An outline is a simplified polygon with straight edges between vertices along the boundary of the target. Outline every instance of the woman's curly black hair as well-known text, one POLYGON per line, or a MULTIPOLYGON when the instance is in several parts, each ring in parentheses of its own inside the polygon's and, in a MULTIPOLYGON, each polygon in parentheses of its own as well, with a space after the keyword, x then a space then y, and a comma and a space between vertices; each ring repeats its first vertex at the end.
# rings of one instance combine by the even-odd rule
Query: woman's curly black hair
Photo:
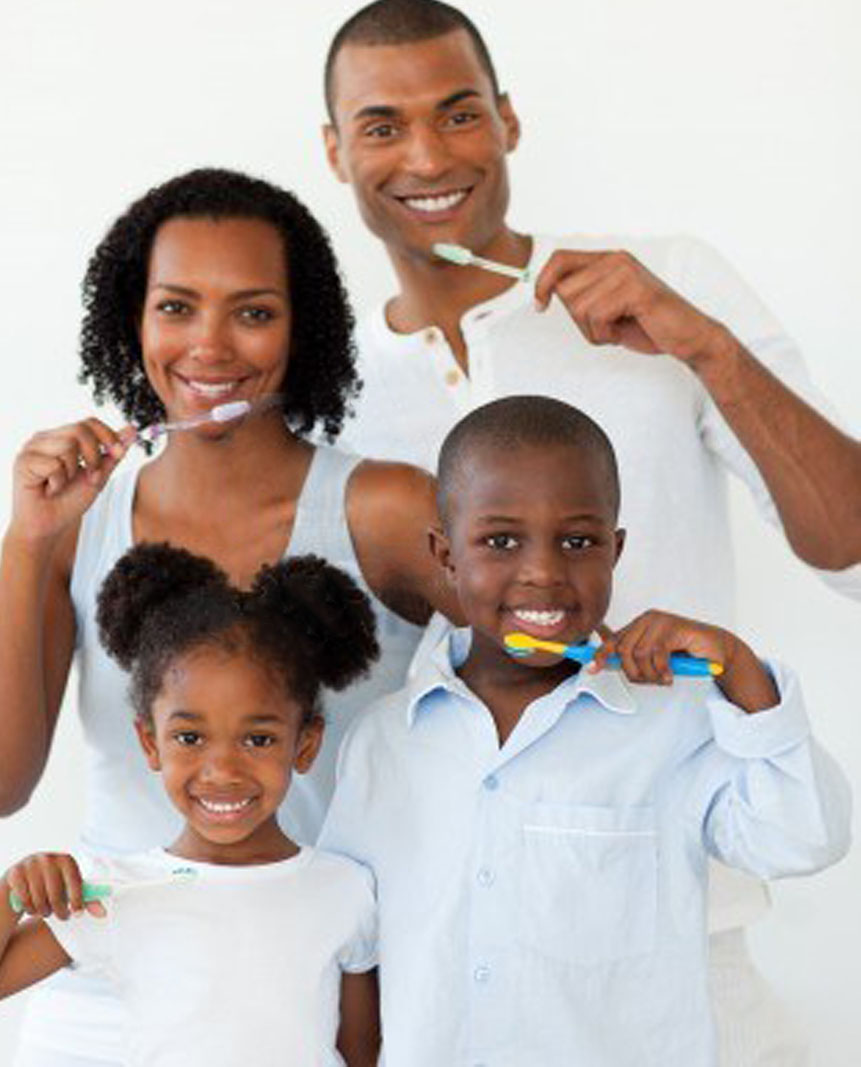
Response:
POLYGON ((131 674, 131 700, 137 716, 147 721, 171 663, 196 647, 211 645, 254 657, 283 680, 288 698, 300 704, 306 722, 318 715, 320 686, 339 690, 366 673, 379 654, 375 617, 367 596, 345 572, 312 555, 298 556, 260 569, 249 591, 233 587, 224 573, 210 560, 164 543, 141 543, 120 558, 104 580, 97 598, 97 619, 101 641, 107 652, 131 674))
POLYGON ((293 321, 285 386, 284 413, 293 431, 304 436, 319 422, 329 442, 340 433, 350 400, 359 390, 352 336, 354 319, 330 243, 320 224, 292 193, 236 171, 209 168, 194 170, 155 187, 137 201, 114 223, 90 259, 83 285, 84 317, 81 332, 81 382, 91 382, 97 403, 109 397, 130 421, 140 426, 164 419, 164 407, 146 379, 138 330, 146 291, 149 256, 156 233, 161 224, 175 217, 252 218, 270 222, 283 238, 293 321))

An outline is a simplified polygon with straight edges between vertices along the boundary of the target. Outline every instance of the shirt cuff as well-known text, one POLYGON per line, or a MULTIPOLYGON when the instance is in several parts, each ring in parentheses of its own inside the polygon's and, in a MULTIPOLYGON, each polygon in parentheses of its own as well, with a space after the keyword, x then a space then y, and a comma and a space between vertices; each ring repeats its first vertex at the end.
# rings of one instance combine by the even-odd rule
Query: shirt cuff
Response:
POLYGON ((763 665, 769 672, 779 693, 779 703, 771 708, 754 713, 748 713, 732 704, 717 690, 707 701, 716 743, 724 751, 738 758, 757 759, 777 756, 805 741, 810 736, 810 728, 798 679, 792 671, 775 661, 764 661, 763 665))

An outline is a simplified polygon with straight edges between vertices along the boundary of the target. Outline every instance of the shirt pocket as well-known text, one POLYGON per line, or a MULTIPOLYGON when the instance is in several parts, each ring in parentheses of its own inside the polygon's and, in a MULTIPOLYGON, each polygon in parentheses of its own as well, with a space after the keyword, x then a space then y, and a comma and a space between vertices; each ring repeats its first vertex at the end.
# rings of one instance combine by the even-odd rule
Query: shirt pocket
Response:
POLYGON ((653 951, 657 918, 657 833, 653 807, 622 808, 558 805, 540 805, 541 810, 528 813, 522 825, 522 862, 520 884, 519 930, 524 947, 563 962, 579 964, 605 963, 653 951))

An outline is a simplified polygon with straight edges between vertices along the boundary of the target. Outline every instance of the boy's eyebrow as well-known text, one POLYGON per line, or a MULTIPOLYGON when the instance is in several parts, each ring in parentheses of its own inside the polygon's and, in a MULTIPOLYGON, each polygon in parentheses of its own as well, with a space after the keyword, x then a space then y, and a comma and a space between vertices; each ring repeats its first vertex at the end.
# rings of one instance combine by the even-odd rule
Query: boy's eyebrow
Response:
MULTIPOLYGON (((489 525, 494 524, 505 523, 514 525, 529 522, 528 516, 514 516, 502 514, 479 515, 476 523, 489 525)), ((583 512, 561 516, 559 520, 562 523, 589 521, 602 522, 603 516, 597 512, 583 512)))

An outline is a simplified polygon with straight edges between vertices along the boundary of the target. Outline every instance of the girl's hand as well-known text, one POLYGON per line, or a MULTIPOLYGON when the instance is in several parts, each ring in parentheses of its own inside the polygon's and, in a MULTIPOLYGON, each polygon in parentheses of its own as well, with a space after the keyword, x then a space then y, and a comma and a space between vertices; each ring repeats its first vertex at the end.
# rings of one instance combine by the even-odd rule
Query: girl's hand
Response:
POLYGON ((117 433, 95 417, 80 422, 37 433, 24 446, 15 460, 13 471, 13 508, 9 531, 14 536, 30 542, 49 541, 57 537, 87 511, 136 437, 134 427, 127 427, 117 433))
POLYGON ((668 657, 673 653, 683 653, 719 662, 725 670, 714 680, 729 701, 747 712, 762 710, 779 703, 779 696, 769 674, 749 647, 734 634, 720 628, 668 613, 653 610, 642 614, 615 634, 605 626, 599 625, 602 644, 589 668, 592 673, 602 670, 608 656, 614 653, 620 655, 622 669, 629 680, 636 683, 670 685, 673 679, 668 657))
POLYGON ((104 905, 99 902, 83 903, 83 882, 77 862, 71 855, 56 853, 38 853, 27 857, 11 867, 6 873, 2 881, 9 893, 14 892, 21 900, 24 913, 35 916, 46 917, 52 914, 63 920, 68 919, 73 912, 87 911, 100 918, 106 915, 104 905))

